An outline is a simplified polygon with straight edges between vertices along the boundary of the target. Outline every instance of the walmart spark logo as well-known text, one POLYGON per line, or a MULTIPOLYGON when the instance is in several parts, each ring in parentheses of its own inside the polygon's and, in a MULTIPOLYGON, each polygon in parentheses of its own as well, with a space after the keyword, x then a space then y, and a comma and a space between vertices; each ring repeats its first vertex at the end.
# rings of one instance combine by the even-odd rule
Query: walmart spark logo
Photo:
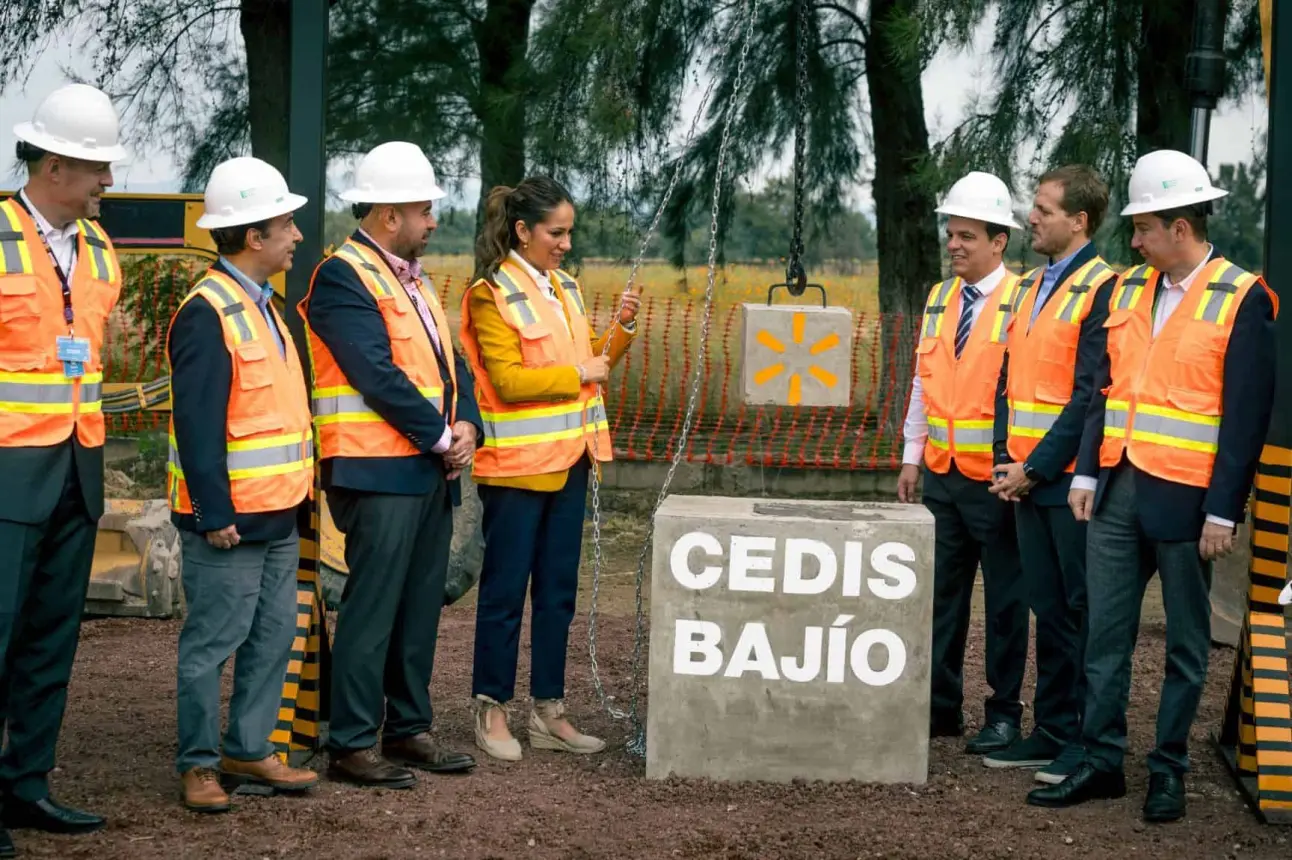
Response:
MULTIPOLYGON (((785 359, 801 355, 804 348, 804 339, 806 324, 806 313, 794 312, 791 319, 792 339, 792 349, 766 329, 759 329, 755 336, 755 342, 783 359, 754 372, 753 379, 755 384, 760 387, 786 373, 785 359)), ((807 354, 814 358, 837 348, 841 342, 839 335, 833 331, 806 346, 807 354)), ((815 363, 809 363, 806 372, 828 389, 833 389, 839 384, 839 376, 815 363)), ((802 402, 802 375, 793 371, 788 378, 788 404, 795 407, 802 402)))

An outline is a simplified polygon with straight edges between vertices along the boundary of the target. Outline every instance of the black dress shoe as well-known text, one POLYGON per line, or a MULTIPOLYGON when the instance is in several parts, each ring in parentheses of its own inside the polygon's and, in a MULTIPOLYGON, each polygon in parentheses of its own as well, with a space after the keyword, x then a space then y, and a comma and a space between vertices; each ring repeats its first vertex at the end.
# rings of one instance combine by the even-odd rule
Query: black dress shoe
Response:
POLYGON ((0 829, 0 858, 12 858, 17 856, 15 845, 7 829, 0 829))
POLYGON ((468 754, 449 750, 434 741, 428 733, 424 732, 413 736, 397 740, 383 741, 382 753, 390 762, 409 767, 413 767, 435 773, 455 773, 472 769, 476 763, 473 757, 468 754))
POLYGON ((1074 773, 1058 784, 1034 789, 1027 795, 1027 803, 1031 805, 1052 808, 1070 807, 1090 800, 1101 799, 1116 799, 1126 796, 1125 774, 1121 771, 1099 771, 1087 762, 1083 762, 1074 773))
POLYGON ((1143 819, 1148 822, 1159 823, 1175 821, 1184 817, 1186 810, 1185 786, 1183 777, 1172 773, 1152 773, 1143 809, 1143 819))
POLYGON ((983 755, 1000 751, 1010 746, 1019 736, 1019 727, 1004 721, 997 721, 988 725, 966 744, 965 751, 970 754, 983 755))
POLYGON ((412 772, 385 759, 374 747, 331 758, 328 773, 331 778, 366 787, 394 789, 411 789, 416 783, 416 777, 412 772))
POLYGON ((97 831, 107 826, 104 818, 94 814, 62 806, 49 797, 32 803, 10 797, 4 800, 3 811, 3 822, 6 827, 16 829, 32 829, 61 834, 83 834, 97 831))

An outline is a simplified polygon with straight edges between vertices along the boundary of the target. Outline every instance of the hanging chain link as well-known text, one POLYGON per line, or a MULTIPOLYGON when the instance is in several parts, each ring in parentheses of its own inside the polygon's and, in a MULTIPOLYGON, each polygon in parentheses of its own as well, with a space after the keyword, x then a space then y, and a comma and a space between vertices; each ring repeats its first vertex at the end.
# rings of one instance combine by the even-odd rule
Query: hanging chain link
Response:
POLYGON ((797 285, 797 294, 801 294, 803 288, 806 284, 806 274, 802 261, 804 246, 803 239, 805 170, 804 166, 807 131, 807 42, 809 34, 808 22, 811 5, 809 0, 799 0, 796 18, 795 52, 796 56, 795 131, 793 168, 794 172, 793 191, 794 200, 793 231, 787 264, 786 285, 797 285))
MULTIPOLYGON (((700 331, 698 354, 684 419, 670 466, 651 512, 647 533, 638 556, 635 583, 636 610, 633 652, 630 673, 631 700, 628 712, 612 706, 601 681, 596 654, 596 624, 599 587, 602 569, 599 467, 594 467, 591 476, 592 489, 594 564, 588 635, 593 684, 602 706, 612 718, 629 720, 630 736, 625 748, 632 755, 645 756, 645 729, 639 714, 640 693, 645 682, 642 670, 642 650, 645 638, 645 618, 643 598, 646 559, 652 544, 651 533, 655 515, 665 499, 685 451, 703 378, 716 276, 718 223, 722 185, 731 131, 738 109, 738 97, 743 89, 744 73, 760 0, 750 0, 739 59, 730 101, 727 106, 714 180, 706 289, 700 331)), ((664 197, 644 239, 628 280, 630 288, 645 254, 647 246, 678 180, 683 163, 680 157, 664 197)), ((700 107, 695 114, 686 143, 690 141, 713 87, 712 78, 700 107)), ((723 50, 729 47, 740 28, 735 27, 723 50)), ((593 455, 596 460, 597 441, 593 432, 593 455)), ((622 309, 622 301, 611 324, 622 309)), ((608 351, 608 337, 602 351, 608 351)))

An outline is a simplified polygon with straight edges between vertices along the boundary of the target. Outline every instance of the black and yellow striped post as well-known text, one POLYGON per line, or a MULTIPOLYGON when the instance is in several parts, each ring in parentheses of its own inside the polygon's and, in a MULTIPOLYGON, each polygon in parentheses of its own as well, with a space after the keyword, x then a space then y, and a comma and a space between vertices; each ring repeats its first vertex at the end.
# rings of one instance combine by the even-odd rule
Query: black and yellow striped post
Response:
MULTIPOLYGON (((300 352, 303 367, 309 368, 304 323, 295 308, 307 292, 315 262, 322 258, 325 189, 324 107, 326 98, 326 64, 329 0, 298 0, 292 4, 290 25, 289 164, 284 172, 293 191, 309 197, 309 203, 296 213, 296 223, 304 238, 295 251, 300 264, 288 272, 284 299, 285 317, 300 352)), ((296 764, 309 760, 322 746, 328 714, 329 640, 325 605, 319 576, 320 510, 321 492, 316 468, 315 495, 312 504, 303 507, 300 529, 300 559, 297 581, 297 631, 281 701, 278 726, 271 738, 279 755, 296 764)))
POLYGON ((1272 421, 1255 482, 1248 600, 1224 718, 1216 742, 1253 810, 1268 823, 1292 824, 1292 692, 1290 688, 1289 655, 1291 648, 1284 609, 1277 598, 1288 577, 1289 523, 1292 518, 1292 308, 1292 250, 1284 239, 1292 229, 1292 53, 1292 10, 1285 3, 1282 15, 1276 13, 1272 0, 1261 0, 1261 12, 1267 68, 1267 90, 1270 107, 1265 276, 1282 301, 1278 321, 1277 382, 1272 421), (1278 46, 1284 47, 1284 62, 1278 62, 1278 46))

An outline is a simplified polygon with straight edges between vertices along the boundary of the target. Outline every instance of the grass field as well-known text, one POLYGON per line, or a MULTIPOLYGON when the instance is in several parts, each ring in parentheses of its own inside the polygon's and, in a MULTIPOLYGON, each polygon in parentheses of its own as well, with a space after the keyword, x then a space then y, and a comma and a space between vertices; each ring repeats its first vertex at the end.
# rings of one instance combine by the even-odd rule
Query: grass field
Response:
MULTIPOLYGON (((829 304, 847 307, 856 312, 878 312, 877 289, 877 269, 874 261, 847 268, 834 267, 830 270, 810 273, 813 281, 821 283, 827 289, 829 304)), ((784 281, 784 263, 778 262, 769 264, 736 264, 718 270, 715 282, 715 304, 731 305, 743 302, 766 302, 768 284, 784 281)), ((702 299, 706 289, 707 267, 700 265, 679 270, 663 261, 644 263, 636 278, 646 294, 659 298, 702 299)), ((618 295, 625 288, 630 268, 629 264, 587 261, 576 274, 591 305, 593 296, 601 296, 604 302, 618 295)), ((429 255, 422 258, 423 265, 433 276, 438 287, 448 282, 451 297, 456 301, 473 268, 470 257, 429 255)), ((796 300, 783 290, 776 293, 775 303, 812 303, 820 300, 814 289, 796 300)))

